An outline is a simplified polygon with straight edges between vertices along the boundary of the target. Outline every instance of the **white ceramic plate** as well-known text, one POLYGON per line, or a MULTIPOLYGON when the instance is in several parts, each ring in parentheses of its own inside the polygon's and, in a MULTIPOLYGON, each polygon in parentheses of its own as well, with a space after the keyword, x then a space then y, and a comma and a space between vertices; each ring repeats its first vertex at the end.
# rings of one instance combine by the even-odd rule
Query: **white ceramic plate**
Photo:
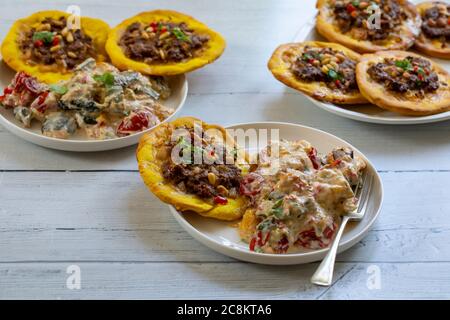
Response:
MULTIPOLYGON (((151 128, 141 132, 124 137, 106 140, 87 140, 84 138, 75 136, 70 139, 59 139, 48 137, 42 135, 40 123, 35 121, 31 128, 24 128, 14 117, 12 110, 0 107, 0 124, 10 132, 28 141, 44 147, 61 150, 83 152, 112 150, 136 144, 142 135, 151 128)), ((175 116, 181 110, 187 96, 188 88, 188 84, 185 75, 181 75, 170 78, 170 86, 172 90, 171 96, 166 100, 162 101, 163 104, 174 109, 176 111, 168 118, 164 122, 168 121, 175 116)), ((2 91, 11 81, 14 76, 15 72, 12 70, 2 61, 0 64, 0 87, 2 91)))
MULTIPOLYGON (((310 101, 323 110, 336 114, 343 117, 365 122, 373 123, 398 125, 417 124, 437 122, 450 119, 450 112, 448 112, 427 116, 421 116, 415 117, 402 115, 379 108, 372 104, 351 106, 341 106, 330 103, 322 102, 305 95, 310 101)), ((312 17, 299 31, 295 37, 293 42, 314 41, 328 41, 318 34, 315 29, 315 17, 312 17)), ((450 61, 433 58, 431 58, 442 65, 446 70, 450 72, 450 61)), ((421 2, 419 1, 411 1, 414 2, 421 2)))
MULTIPOLYGON (((255 263, 279 265, 301 264, 320 260, 325 256, 327 249, 315 250, 304 250, 297 253, 283 254, 265 254, 252 252, 248 249, 248 245, 240 240, 235 222, 230 223, 202 217, 194 213, 180 213, 174 207, 169 206, 174 217, 189 234, 202 243, 212 249, 225 255, 241 260, 255 263)), ((308 141, 317 148, 320 153, 326 153, 338 146, 347 146, 352 148, 356 154, 362 157, 367 162, 367 168, 374 177, 372 191, 369 200, 368 209, 363 220, 348 226, 339 246, 339 252, 346 250, 358 242, 365 236, 376 219, 381 208, 383 196, 383 189, 381 179, 373 166, 364 155, 348 143, 328 133, 308 127, 286 123, 267 122, 265 123, 252 123, 240 124, 229 127, 231 129, 269 129, 279 129, 279 138, 291 140, 304 139, 308 141)), ((258 152, 257 147, 251 145, 246 149, 252 154, 258 152)))

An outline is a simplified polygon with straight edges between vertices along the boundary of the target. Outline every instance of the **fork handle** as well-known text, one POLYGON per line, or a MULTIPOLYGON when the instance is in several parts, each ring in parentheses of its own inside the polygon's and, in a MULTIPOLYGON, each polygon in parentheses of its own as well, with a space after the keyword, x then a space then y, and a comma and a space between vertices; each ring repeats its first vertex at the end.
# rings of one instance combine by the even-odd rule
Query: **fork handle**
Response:
POLYGON ((327 254, 321 263, 312 277, 310 281, 314 284, 324 286, 330 286, 332 282, 335 262, 337 252, 340 240, 347 223, 349 220, 349 216, 345 215, 343 218, 337 233, 329 250, 327 254))

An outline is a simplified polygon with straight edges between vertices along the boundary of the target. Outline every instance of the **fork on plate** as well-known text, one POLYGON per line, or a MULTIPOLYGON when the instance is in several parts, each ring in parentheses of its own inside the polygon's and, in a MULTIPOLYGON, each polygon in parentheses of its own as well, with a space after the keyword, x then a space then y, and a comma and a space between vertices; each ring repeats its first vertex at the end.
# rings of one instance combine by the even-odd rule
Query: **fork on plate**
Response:
POLYGON ((331 286, 336 256, 340 240, 343 234, 345 228, 349 220, 358 221, 362 220, 366 212, 370 193, 372 186, 373 176, 366 168, 365 172, 354 190, 355 195, 357 199, 357 206, 356 210, 343 216, 341 223, 330 248, 327 254, 310 280, 314 284, 322 286, 331 286))

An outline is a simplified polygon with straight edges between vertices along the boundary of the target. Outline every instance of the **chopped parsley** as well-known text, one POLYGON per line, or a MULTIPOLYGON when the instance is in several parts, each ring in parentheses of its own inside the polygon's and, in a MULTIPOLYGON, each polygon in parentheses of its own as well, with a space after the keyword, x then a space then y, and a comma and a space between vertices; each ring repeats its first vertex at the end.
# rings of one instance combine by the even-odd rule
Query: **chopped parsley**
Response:
POLYGON ((34 41, 38 41, 38 40, 42 41, 46 44, 48 44, 52 43, 54 36, 52 32, 46 31, 43 31, 39 32, 35 32, 33 35, 32 40, 34 41))
POLYGON ((185 41, 190 41, 190 38, 178 27, 176 27, 172 29, 172 32, 178 40, 185 41))
POLYGON ((395 65, 400 68, 401 68, 406 71, 410 70, 412 69, 412 65, 410 61, 407 59, 403 59, 405 60, 399 60, 395 61, 395 65))
POLYGON ((102 84, 107 87, 109 87, 113 86, 115 82, 115 78, 114 77, 111 73, 107 72, 103 73, 105 74, 99 75, 95 75, 93 76, 94 80, 102 84))
POLYGON ((330 77, 333 80, 340 80, 342 79, 342 75, 335 71, 336 70, 330 69, 327 74, 329 78, 330 77))
POLYGON ((53 84, 49 86, 50 91, 54 92, 60 95, 63 95, 68 92, 68 88, 64 86, 55 84, 53 84))

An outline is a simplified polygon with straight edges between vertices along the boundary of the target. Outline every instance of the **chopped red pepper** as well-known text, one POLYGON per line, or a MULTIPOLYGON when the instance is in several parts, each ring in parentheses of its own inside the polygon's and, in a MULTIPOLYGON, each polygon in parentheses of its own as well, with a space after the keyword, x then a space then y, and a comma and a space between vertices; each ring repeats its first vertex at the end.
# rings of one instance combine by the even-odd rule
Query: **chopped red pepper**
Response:
POLYGON ((60 42, 60 38, 58 37, 54 37, 52 41, 52 46, 55 46, 59 44, 60 42))
POLYGON ((339 165, 342 161, 341 159, 336 159, 338 160, 334 160, 331 164, 332 167, 335 167, 339 165))
POLYGON ((152 28, 156 28, 157 27, 157 23, 155 22, 151 22, 150 25, 152 28))
POLYGON ((164 26, 161 30, 161 33, 163 33, 167 32, 167 28, 165 27, 164 26))
POLYGON ((308 156, 310 159, 313 165, 313 168, 317 170, 320 168, 320 162, 318 158, 317 157, 317 150, 315 148, 311 148, 311 149, 308 154, 308 156))
POLYGON ((13 91, 14 90, 8 87, 6 87, 5 89, 4 87, 4 92, 2 93, 6 94, 4 95, 11 94, 13 91))
POLYGON ((214 202, 217 204, 224 205, 228 203, 228 199, 224 197, 220 196, 215 196, 214 198, 214 202))
POLYGON ((351 13, 355 11, 356 9, 356 7, 352 4, 351 3, 347 5, 347 9, 346 7, 348 13, 351 13))
POLYGON ((250 242, 249 247, 250 251, 254 251, 255 249, 256 243, 256 239, 257 241, 256 237, 253 237, 250 242))
POLYGON ((34 46, 36 47, 40 47, 44 45, 44 42, 41 40, 37 40, 34 42, 34 46))
POLYGON ((239 192, 240 190, 240 194, 248 196, 254 196, 260 192, 261 190, 261 184, 264 179, 261 175, 254 173, 249 173, 241 182, 239 192))

